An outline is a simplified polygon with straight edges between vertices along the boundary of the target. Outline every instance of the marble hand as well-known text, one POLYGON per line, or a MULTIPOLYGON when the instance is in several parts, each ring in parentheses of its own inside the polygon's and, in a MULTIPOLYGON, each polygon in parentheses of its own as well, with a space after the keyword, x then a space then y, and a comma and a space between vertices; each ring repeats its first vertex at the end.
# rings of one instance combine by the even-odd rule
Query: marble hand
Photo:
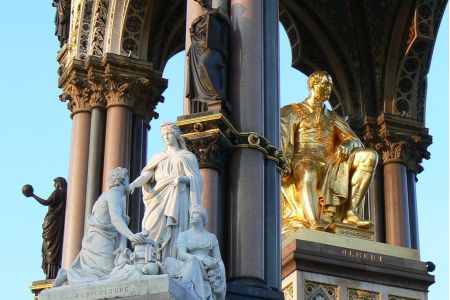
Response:
POLYGON ((133 194, 136 187, 134 184, 135 183, 131 183, 129 186, 129 192, 131 196, 133 194))
POLYGON ((179 176, 175 178, 174 177, 173 184, 175 186, 176 186, 181 183, 188 184, 190 183, 189 177, 185 176, 179 176))
POLYGON ((129 238, 130 241, 134 244, 144 244, 146 241, 146 239, 144 235, 138 233, 131 235, 129 238))

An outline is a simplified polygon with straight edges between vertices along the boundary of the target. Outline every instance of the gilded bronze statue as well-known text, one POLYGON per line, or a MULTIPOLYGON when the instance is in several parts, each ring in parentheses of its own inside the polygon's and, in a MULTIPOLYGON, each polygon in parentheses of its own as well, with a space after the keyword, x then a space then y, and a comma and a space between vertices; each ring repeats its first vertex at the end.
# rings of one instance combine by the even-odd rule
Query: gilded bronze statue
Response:
POLYGON ((206 111, 218 111, 223 108, 227 111, 231 110, 227 101, 226 90, 227 72, 228 58, 229 20, 228 16, 217 9, 212 8, 209 0, 195 0, 200 4, 203 9, 203 14, 196 18, 192 23, 190 29, 191 45, 187 53, 188 65, 188 69, 186 85, 186 97, 190 99, 191 107, 191 113, 196 113, 206 111))
POLYGON ((360 228, 370 228, 374 225, 371 221, 363 220, 358 211, 371 182, 378 159, 377 153, 371 149, 365 149, 359 139, 341 116, 325 107, 324 103, 331 95, 333 86, 330 75, 323 71, 316 71, 309 76, 308 87, 310 94, 303 102, 284 106, 281 110, 281 120, 282 146, 288 167, 282 179, 282 205, 283 233, 301 227, 334 232, 335 228, 335 221, 354 225, 360 228))
POLYGON ((24 195, 27 197, 32 197, 40 204, 48 207, 48 211, 44 219, 42 238, 43 236, 42 253, 42 269, 46 275, 46 279, 51 279, 55 278, 61 265, 62 252, 64 228, 66 201, 67 187, 67 183, 65 179, 61 177, 54 178, 55 189, 47 200, 41 198, 35 195, 31 185, 25 185, 22 190, 24 195))

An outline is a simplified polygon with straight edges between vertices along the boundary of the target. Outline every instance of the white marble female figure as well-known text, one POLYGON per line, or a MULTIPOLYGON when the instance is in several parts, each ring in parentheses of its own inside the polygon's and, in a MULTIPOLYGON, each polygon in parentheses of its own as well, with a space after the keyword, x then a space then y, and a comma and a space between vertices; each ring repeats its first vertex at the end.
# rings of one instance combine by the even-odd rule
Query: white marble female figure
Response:
POLYGON ((161 134, 166 147, 164 151, 153 156, 142 171, 140 176, 130 184, 131 193, 137 187, 142 187, 143 199, 146 209, 142 222, 142 229, 148 232, 149 238, 155 241, 162 261, 167 256, 177 257, 176 241, 179 233, 189 228, 189 207, 194 204, 201 204, 202 180, 195 155, 188 151, 178 126, 174 123, 166 122, 161 125, 161 134))
POLYGON ((207 214, 204 208, 198 205, 191 207, 190 217, 191 228, 179 234, 177 241, 178 255, 178 259, 171 257, 166 258, 164 262, 164 268, 171 278, 175 278, 180 285, 190 292, 189 294, 198 296, 194 299, 208 300, 225 299, 226 285, 225 269, 223 264, 217 239, 215 235, 205 230, 204 226, 207 222, 207 214))

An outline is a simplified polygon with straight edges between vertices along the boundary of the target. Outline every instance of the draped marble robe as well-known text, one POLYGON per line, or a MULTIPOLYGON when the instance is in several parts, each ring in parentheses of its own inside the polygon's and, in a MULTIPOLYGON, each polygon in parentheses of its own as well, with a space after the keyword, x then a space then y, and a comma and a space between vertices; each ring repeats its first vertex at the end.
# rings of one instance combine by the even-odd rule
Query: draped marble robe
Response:
POLYGON ((142 186, 143 198, 146 209, 142 222, 142 228, 149 232, 149 238, 155 241, 162 260, 166 257, 177 257, 176 241, 179 233, 189 229, 189 207, 196 204, 201 205, 202 179, 195 155, 187 150, 182 149, 173 153, 162 152, 153 156, 140 174, 147 175, 150 173, 150 180, 142 186), (189 185, 182 183, 175 185, 173 183, 175 179, 180 176, 188 176, 190 181, 189 185))

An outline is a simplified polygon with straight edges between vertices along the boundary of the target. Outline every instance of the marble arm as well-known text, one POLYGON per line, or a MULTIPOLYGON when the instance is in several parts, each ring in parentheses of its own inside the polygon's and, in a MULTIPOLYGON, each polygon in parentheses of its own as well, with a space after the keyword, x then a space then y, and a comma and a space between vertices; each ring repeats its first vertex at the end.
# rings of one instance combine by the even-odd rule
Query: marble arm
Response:
POLYGON ((177 250, 178 250, 178 254, 177 254, 179 259, 183 261, 187 261, 190 257, 195 256, 193 255, 188 253, 186 247, 178 247, 177 250))
POLYGON ((129 240, 131 240, 133 235, 133 234, 130 230, 122 217, 123 213, 121 206, 121 196, 115 193, 111 193, 108 197, 107 200, 108 204, 108 208, 112 225, 113 225, 120 234, 124 236, 129 240))
POLYGON ((149 170, 149 171, 143 173, 133 181, 130 185, 130 189, 133 190, 134 188, 141 187, 149 181, 154 177, 154 172, 153 170, 149 170))

